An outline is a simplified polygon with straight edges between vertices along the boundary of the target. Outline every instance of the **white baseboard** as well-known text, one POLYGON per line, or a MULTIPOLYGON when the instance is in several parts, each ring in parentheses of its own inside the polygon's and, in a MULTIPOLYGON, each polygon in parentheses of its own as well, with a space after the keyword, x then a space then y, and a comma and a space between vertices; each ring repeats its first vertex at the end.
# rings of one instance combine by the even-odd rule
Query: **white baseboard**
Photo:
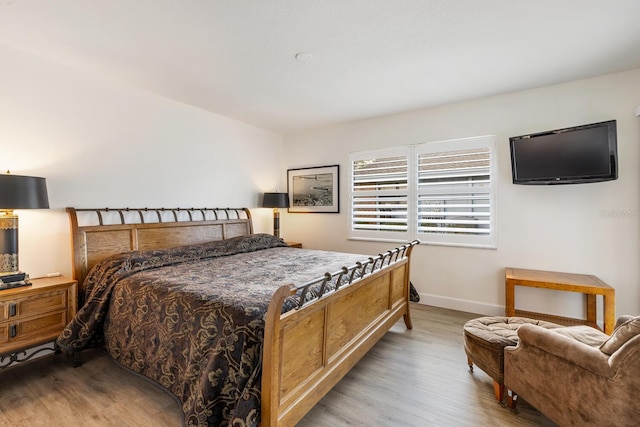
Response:
POLYGON ((454 310, 477 314, 485 316, 504 316, 505 311, 505 307, 501 306, 484 303, 480 303, 475 301, 453 298, 421 293, 420 296, 420 304, 444 308, 454 310))

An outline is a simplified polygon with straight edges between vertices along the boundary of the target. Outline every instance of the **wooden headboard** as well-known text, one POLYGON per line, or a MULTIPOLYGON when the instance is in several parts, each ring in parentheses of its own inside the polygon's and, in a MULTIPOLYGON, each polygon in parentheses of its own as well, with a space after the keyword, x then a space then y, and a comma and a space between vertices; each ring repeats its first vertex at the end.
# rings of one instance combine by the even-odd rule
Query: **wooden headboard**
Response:
POLYGON ((70 207, 66 209, 69 215, 71 228, 73 260, 73 274, 79 285, 80 305, 84 294, 83 281, 90 269, 100 261, 112 255, 133 250, 144 250, 165 248, 225 239, 253 233, 253 229, 250 211, 246 208, 201 208, 116 208, 78 209, 70 207))

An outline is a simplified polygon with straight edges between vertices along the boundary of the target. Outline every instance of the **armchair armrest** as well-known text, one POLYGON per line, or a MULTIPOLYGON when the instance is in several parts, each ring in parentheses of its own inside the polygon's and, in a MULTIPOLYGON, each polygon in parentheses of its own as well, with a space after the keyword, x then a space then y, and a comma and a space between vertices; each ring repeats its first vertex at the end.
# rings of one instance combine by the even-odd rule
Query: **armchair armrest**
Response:
POLYGON ((538 326, 529 324, 523 324, 518 330, 519 342, 516 347, 506 347, 504 351, 517 351, 528 346, 536 347, 541 350, 578 367, 602 376, 609 377, 613 376, 613 371, 608 362, 608 356, 597 348, 592 347, 577 340, 538 326))
POLYGON ((615 328, 617 328, 626 322, 633 319, 634 317, 635 316, 627 315, 621 315, 617 320, 615 326, 615 328))

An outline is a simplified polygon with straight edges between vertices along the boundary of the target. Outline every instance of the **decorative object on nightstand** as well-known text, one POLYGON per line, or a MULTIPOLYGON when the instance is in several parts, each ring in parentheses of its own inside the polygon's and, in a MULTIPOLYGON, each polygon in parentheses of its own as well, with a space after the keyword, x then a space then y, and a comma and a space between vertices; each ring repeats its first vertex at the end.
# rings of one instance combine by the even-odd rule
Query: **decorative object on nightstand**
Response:
POLYGON ((6 289, 30 284, 27 275, 18 269, 18 218, 13 209, 48 209, 49 205, 45 178, 16 175, 12 175, 8 173, 0 176, 0 289, 6 289))
POLYGON ((40 347, 28 355, 26 350, 44 344, 53 342, 75 315, 77 308, 77 282, 61 276, 36 279, 31 280, 31 286, 0 290, 0 369, 28 360, 43 351, 58 351, 58 347, 54 343, 52 347, 40 347))
POLYGON ((273 208, 274 226, 274 236, 280 238, 279 215, 279 208, 289 208, 289 197, 287 193, 270 192, 272 193, 264 193, 263 202, 262 207, 269 208, 273 208))

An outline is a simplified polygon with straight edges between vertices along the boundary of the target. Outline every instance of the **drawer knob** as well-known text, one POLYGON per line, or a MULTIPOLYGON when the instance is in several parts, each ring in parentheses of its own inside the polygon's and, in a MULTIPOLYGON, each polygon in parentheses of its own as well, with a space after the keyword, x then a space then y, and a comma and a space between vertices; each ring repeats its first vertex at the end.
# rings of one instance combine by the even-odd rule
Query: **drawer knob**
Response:
POLYGON ((16 337, 17 333, 17 326, 14 324, 10 326, 10 337, 12 338, 16 337))
POLYGON ((9 307, 9 316, 12 317, 16 316, 17 312, 17 308, 16 303, 11 303, 9 307))

